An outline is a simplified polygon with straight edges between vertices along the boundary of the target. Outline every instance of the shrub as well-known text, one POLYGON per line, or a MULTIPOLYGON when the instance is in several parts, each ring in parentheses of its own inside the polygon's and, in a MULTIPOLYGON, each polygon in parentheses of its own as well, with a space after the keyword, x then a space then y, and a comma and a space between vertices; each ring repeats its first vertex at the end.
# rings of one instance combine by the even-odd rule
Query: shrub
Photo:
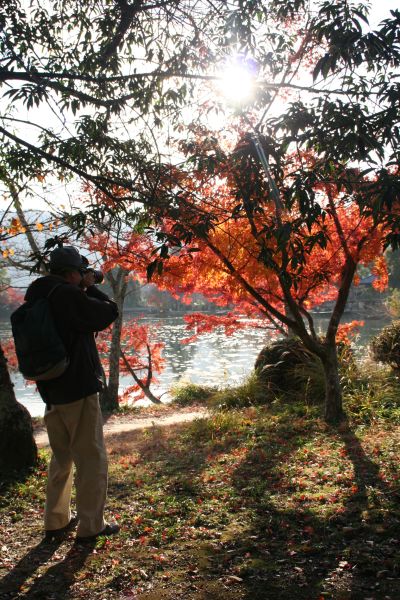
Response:
POLYGON ((216 388, 207 386, 203 386, 191 383, 183 385, 179 385, 172 389, 173 402, 182 407, 194 404, 207 404, 211 396, 216 392, 216 388))
POLYGON ((396 371, 400 370, 400 321, 395 321, 390 325, 382 329, 382 331, 372 339, 370 345, 372 352, 373 358, 378 362, 389 365, 393 369, 396 371))
POLYGON ((365 364, 359 372, 357 377, 349 378, 343 388, 343 398, 345 410, 353 423, 360 424, 369 424, 375 420, 386 420, 393 424, 400 424, 400 379, 387 368, 378 368, 372 364, 365 364))
POLYGON ((295 400, 302 399, 310 405, 324 401, 325 389, 323 368, 319 359, 304 347, 301 341, 296 338, 287 338, 269 343, 260 353, 255 362, 255 370, 259 380, 267 391, 269 396, 281 396, 287 400, 295 400))
POLYGON ((241 385, 229 387, 214 393, 210 399, 210 404, 214 407, 219 409, 232 408, 239 408, 270 403, 274 399, 259 379, 256 373, 251 373, 241 385))
MULTIPOLYGON (((294 402, 300 401, 307 405, 314 405, 322 403, 325 397, 325 377, 323 367, 320 359, 306 349, 300 340, 296 338, 286 338, 270 343, 260 353, 255 364, 255 370, 259 379, 268 391, 269 396, 280 397, 283 401, 294 402)), ((339 343, 337 347, 339 366, 339 372, 342 383, 348 380, 352 380, 358 376, 358 371, 351 347, 343 343, 339 343)))

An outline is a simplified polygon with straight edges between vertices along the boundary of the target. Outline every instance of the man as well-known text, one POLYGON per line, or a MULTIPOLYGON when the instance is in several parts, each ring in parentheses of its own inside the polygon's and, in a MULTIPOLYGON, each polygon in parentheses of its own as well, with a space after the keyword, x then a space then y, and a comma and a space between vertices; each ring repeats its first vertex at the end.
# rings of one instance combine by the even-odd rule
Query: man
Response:
POLYGON ((103 435, 102 418, 97 394, 102 388, 102 369, 93 334, 106 328, 118 317, 117 305, 94 285, 94 274, 87 270, 87 262, 72 245, 55 248, 50 255, 50 274, 34 281, 29 287, 25 297, 25 301, 34 301, 43 297, 48 297, 57 330, 68 352, 69 362, 67 369, 60 377, 46 381, 38 381, 37 386, 42 399, 46 402, 45 421, 52 453, 48 476, 45 513, 46 538, 58 537, 73 527, 77 523, 77 541, 93 540, 100 535, 111 535, 119 531, 118 524, 107 524, 104 519, 104 507, 106 498, 108 467, 103 435), (75 475, 77 519, 71 518, 70 504, 73 472, 73 463, 76 469, 75 475))

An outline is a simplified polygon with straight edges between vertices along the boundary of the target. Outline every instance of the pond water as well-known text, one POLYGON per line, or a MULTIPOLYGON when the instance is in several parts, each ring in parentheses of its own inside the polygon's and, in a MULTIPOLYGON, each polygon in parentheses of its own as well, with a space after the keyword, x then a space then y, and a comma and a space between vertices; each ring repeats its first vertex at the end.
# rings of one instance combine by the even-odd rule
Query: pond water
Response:
MULTIPOLYGON (((156 326, 154 336, 165 344, 163 354, 166 363, 163 372, 157 376, 158 380, 151 389, 157 396, 162 395, 162 401, 169 401, 168 393, 172 386, 189 382, 207 385, 225 386, 240 383, 252 370, 259 351, 268 340, 270 334, 267 330, 250 328, 238 331, 228 337, 221 330, 201 336, 197 341, 185 344, 181 341, 192 334, 186 330, 186 325, 182 316, 148 316, 140 319, 156 326)), ((44 405, 34 385, 27 385, 20 375, 12 374, 17 400, 27 407, 32 416, 41 416, 44 411, 44 405)), ((387 318, 369 320, 364 317, 365 323, 355 341, 356 351, 361 358, 367 351, 367 345, 370 338, 389 322, 387 318)), ((0 321, 0 338, 5 339, 11 335, 9 321, 4 319, 0 321)), ((326 328, 327 320, 319 316, 316 320, 317 330, 322 332, 326 328)), ((121 392, 130 384, 130 380, 126 377, 121 377, 121 392)), ((348 315, 345 321, 362 320, 360 316, 348 315)))

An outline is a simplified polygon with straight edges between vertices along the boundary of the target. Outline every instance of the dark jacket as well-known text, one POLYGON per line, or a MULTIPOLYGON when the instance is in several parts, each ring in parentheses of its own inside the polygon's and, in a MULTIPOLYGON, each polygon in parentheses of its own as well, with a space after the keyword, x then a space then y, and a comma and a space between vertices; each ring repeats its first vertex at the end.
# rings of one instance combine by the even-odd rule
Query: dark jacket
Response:
POLYGON ((36 382, 39 392, 46 404, 66 404, 98 392, 102 390, 102 369, 93 333, 106 329, 118 316, 117 305, 96 287, 92 286, 85 291, 67 282, 61 277, 54 275, 49 275, 36 280, 29 286, 25 296, 25 301, 32 301, 47 296, 54 286, 59 285, 51 294, 49 299, 57 330, 65 345, 70 359, 69 367, 60 377, 47 381, 36 382))

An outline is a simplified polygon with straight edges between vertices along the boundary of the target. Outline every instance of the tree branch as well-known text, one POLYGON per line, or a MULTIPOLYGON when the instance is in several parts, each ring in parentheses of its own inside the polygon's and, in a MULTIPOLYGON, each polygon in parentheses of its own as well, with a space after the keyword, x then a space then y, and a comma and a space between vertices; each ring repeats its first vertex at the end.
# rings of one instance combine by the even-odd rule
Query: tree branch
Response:
POLYGON ((40 156, 49 162, 57 164, 60 167, 65 168, 73 172, 83 179, 91 182, 109 198, 116 202, 120 201, 121 197, 111 194, 107 188, 105 188, 103 184, 113 185, 132 191, 132 183, 127 180, 113 179, 102 176, 98 176, 92 175, 55 155, 49 153, 16 136, 0 126, 0 133, 16 143, 26 148, 36 155, 40 156))
MULTIPOLYGON (((124 82, 134 81, 152 78, 159 79, 179 78, 193 80, 216 82, 221 81, 222 76, 216 75, 205 75, 193 73, 189 73, 184 71, 168 70, 163 72, 157 69, 141 73, 137 73, 126 75, 105 77, 103 76, 95 77, 87 75, 82 75, 78 73, 61 73, 42 71, 11 71, 0 67, 0 82, 15 80, 33 82, 44 86, 49 85, 46 81, 48 79, 66 79, 102 85, 105 83, 124 82)), ((262 81, 258 84, 266 89, 277 90, 290 89, 318 94, 356 96, 356 92, 343 91, 338 89, 328 90, 312 87, 314 86, 303 86, 285 82, 277 83, 262 81)), ((65 87, 64 90, 79 93, 71 88, 65 87)), ((86 98, 93 98, 93 100, 100 100, 86 94, 86 98)))
POLYGON ((347 301, 349 293, 356 269, 357 264, 352 257, 347 258, 343 273, 342 281, 338 293, 338 297, 329 322, 326 334, 326 341, 329 343, 334 343, 340 320, 343 314, 347 301))
POLYGON ((120 22, 119 22, 113 37, 106 45, 101 52, 98 58, 98 62, 101 64, 106 64, 108 60, 116 51, 118 47, 122 42, 124 37, 131 25, 134 18, 141 8, 142 8, 143 0, 137 0, 130 4, 125 0, 115 0, 120 9, 121 13, 120 22))
POLYGON ((154 403, 161 404, 161 400, 153 395, 148 386, 144 385, 138 377, 134 371, 129 363, 123 350, 120 345, 120 353, 125 365, 135 382, 138 386, 149 399, 154 403))
POLYGON ((229 271, 251 296, 255 298, 267 312, 272 314, 276 318, 282 322, 287 326, 291 328, 295 328, 297 324, 275 308, 267 301, 247 281, 235 268, 231 262, 208 238, 205 242, 214 253, 228 269, 229 271))
POLYGON ((20 201, 19 194, 15 185, 7 176, 6 184, 9 188, 18 217, 25 230, 25 234, 32 252, 35 254, 40 255, 40 251, 29 225, 27 221, 20 201))

